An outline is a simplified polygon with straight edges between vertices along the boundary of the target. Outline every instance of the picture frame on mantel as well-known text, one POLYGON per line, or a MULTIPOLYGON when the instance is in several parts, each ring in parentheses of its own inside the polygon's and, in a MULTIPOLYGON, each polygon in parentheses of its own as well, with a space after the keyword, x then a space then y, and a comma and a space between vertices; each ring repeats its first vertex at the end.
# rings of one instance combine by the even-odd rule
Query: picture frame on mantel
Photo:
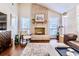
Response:
POLYGON ((37 14, 35 17, 35 21, 38 22, 44 22, 44 14, 37 14))

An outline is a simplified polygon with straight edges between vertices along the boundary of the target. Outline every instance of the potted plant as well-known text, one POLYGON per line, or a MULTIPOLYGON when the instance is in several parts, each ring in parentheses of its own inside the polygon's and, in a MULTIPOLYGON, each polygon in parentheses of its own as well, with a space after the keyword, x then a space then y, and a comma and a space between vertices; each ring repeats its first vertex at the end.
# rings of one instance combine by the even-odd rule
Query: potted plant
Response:
POLYGON ((15 35, 15 45, 19 44, 19 35, 15 35))

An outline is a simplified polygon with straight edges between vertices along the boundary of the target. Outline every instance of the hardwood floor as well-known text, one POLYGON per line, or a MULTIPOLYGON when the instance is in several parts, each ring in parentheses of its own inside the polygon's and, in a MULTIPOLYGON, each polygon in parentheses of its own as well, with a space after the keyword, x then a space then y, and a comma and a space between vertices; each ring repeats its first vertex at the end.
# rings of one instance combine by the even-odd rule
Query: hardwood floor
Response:
MULTIPOLYGON (((0 56, 19 56, 22 52, 24 49, 26 45, 17 45, 13 44, 12 47, 10 47, 0 53, 0 56)), ((35 41, 31 41, 31 43, 40 43, 41 42, 42 43, 46 43, 50 41, 46 40, 48 41, 37 40, 39 41, 33 40, 35 41)))
POLYGON ((1 53, 0 52, 0 56, 19 56, 22 52, 24 50, 25 46, 19 45, 15 45, 17 46, 13 45, 12 47, 10 47, 1 53))
MULTIPOLYGON (((20 56, 20 55, 24 49, 26 45, 14 45, 14 43, 12 47, 10 47, 4 51, 3 50, 0 54, 0 56, 20 56)), ((36 41, 38 40, 34 40, 32 41, 31 39, 31 43, 48 43, 50 41, 48 40, 43 40, 45 41, 41 40, 36 41)))

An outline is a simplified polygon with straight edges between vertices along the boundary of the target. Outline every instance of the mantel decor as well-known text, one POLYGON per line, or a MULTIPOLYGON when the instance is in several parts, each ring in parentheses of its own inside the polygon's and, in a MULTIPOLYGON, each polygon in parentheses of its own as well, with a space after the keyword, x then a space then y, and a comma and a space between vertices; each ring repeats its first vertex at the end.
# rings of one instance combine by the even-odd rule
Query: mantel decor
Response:
POLYGON ((35 21, 38 22, 44 22, 44 14, 37 14, 35 17, 35 21))
POLYGON ((35 23, 35 19, 33 17, 32 21, 33 25, 35 23))

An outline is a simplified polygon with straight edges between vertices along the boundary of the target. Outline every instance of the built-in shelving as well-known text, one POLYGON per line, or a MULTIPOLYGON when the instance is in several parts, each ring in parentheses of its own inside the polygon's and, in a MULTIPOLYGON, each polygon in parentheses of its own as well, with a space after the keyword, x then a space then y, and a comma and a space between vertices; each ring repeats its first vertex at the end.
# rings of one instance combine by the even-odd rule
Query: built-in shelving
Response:
POLYGON ((7 28, 7 15, 1 12, 0 13, 0 30, 6 30, 7 28))

